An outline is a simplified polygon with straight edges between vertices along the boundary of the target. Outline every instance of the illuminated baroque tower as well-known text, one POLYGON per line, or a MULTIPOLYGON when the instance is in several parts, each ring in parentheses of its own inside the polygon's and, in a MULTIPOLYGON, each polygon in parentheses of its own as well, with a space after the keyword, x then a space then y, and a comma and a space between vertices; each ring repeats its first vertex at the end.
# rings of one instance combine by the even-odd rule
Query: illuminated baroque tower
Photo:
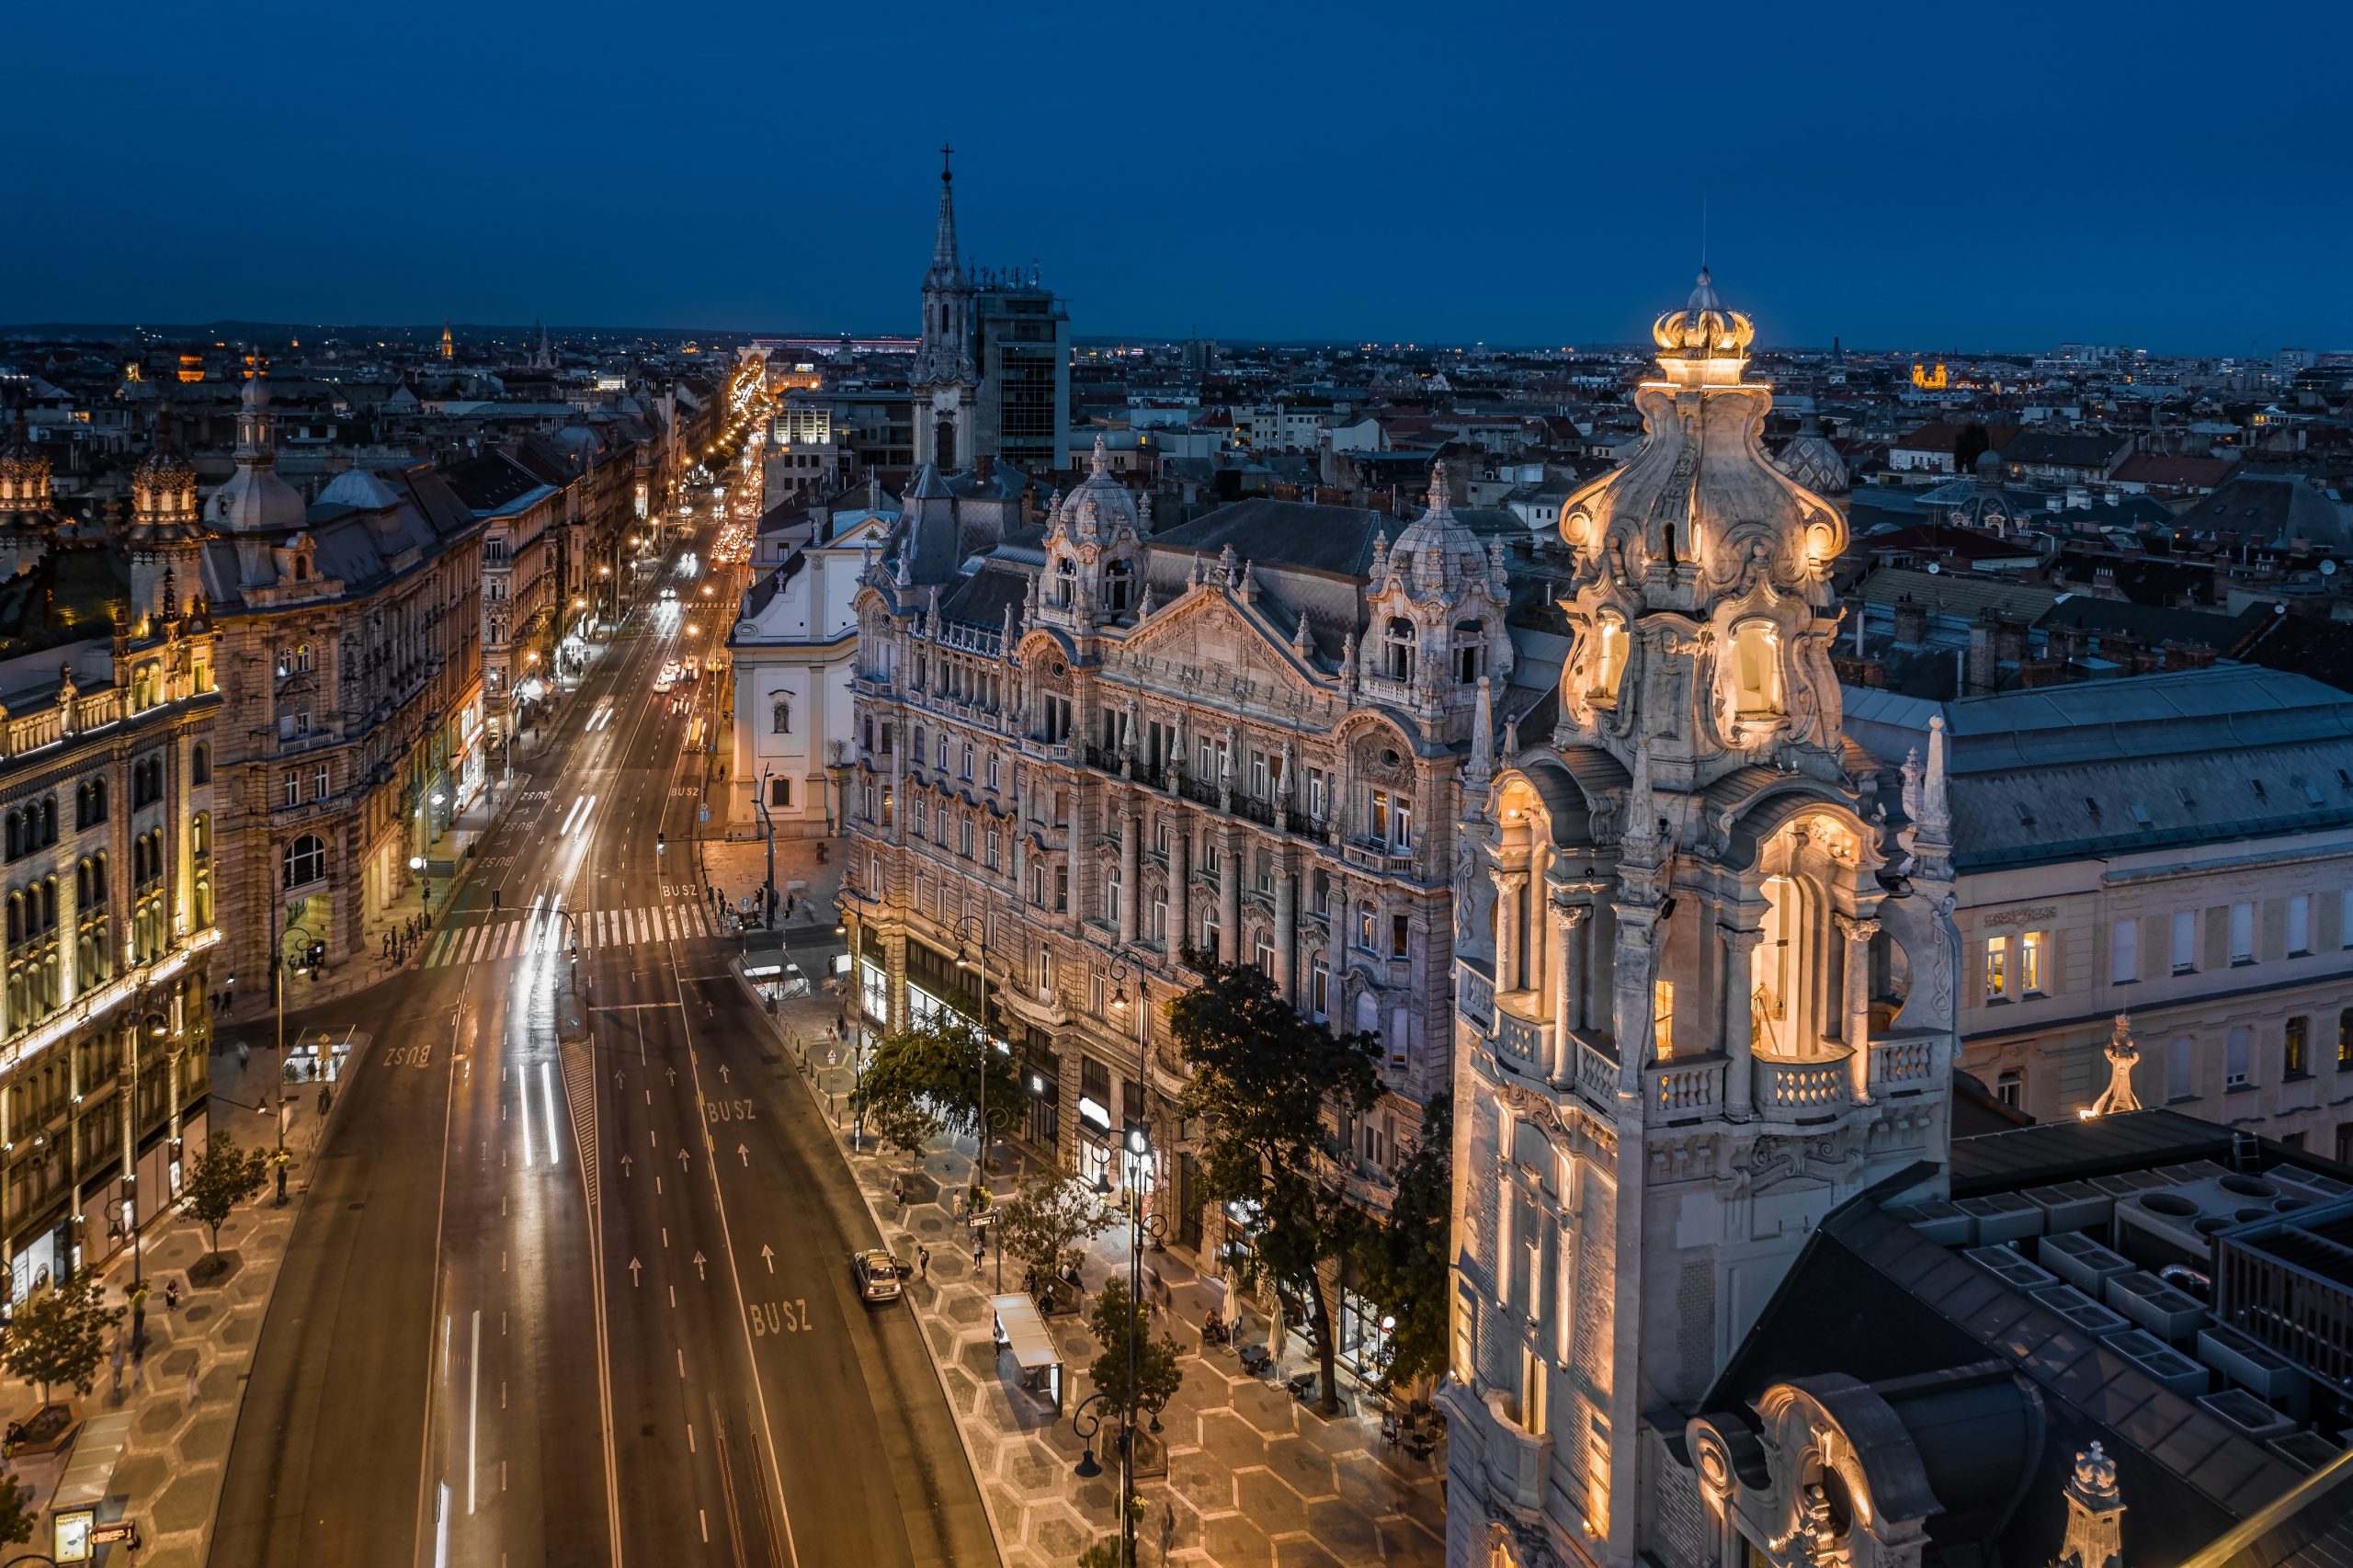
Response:
POLYGON ((1839 690, 1826 656, 1839 619, 1825 572, 1847 540, 1837 510, 1770 464, 1758 441, 1772 391, 1744 379, 1752 324, 1721 306, 1704 272, 1687 306, 1654 324, 1661 373, 1636 393, 1647 439, 1631 461, 1570 496, 1560 516, 1575 570, 1563 604, 1574 635, 1556 697, 1508 713, 1504 755, 1469 765, 1491 778, 1483 801, 1466 784, 1466 828, 1483 846, 1458 871, 1469 907, 1458 952, 1456 1276, 1450 1370, 1449 1562, 1463 1564, 1698 1563, 1702 1497, 1680 1450, 1684 1422, 1827 1210, 1893 1171, 1946 1158, 1956 960, 1941 733, 1904 768, 1901 801, 1879 798, 1876 761, 1843 743, 1839 690))
POLYGON ((914 408, 915 463, 933 463, 944 472, 967 464, 973 459, 972 434, 979 380, 971 349, 970 317, 974 290, 959 259, 952 192, 951 149, 943 146, 943 167, 933 256, 921 286, 923 329, 911 377, 914 408))
POLYGON ((166 416, 159 418, 154 446, 133 472, 131 524, 125 542, 131 564, 131 615, 138 623, 176 617, 181 601, 199 591, 199 554, 207 532, 199 515, 198 481, 194 467, 174 440, 166 416))

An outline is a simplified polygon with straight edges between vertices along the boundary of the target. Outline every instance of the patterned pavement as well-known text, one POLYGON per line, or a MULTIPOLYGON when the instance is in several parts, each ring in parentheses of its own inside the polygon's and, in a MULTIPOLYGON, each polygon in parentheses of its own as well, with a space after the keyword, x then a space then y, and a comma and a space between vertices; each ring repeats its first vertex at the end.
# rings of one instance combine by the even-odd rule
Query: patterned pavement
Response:
MULTIPOLYGON (((1422 1460, 1382 1443, 1377 1415, 1324 1416, 1292 1399, 1282 1378, 1306 1366, 1294 1354, 1264 1379, 1244 1374, 1231 1347, 1201 1348, 1199 1327, 1219 1287, 1202 1282, 1175 1251, 1147 1255, 1146 1265, 1169 1290, 1170 1308, 1158 1313, 1154 1333, 1170 1333, 1179 1343, 1185 1381, 1164 1416, 1165 1473, 1148 1462, 1138 1485, 1147 1508, 1139 1534, 1139 1564, 1211 1568, 1376 1563, 1434 1568, 1443 1561, 1445 1446, 1422 1460)), ((919 1243, 931 1248, 928 1279, 909 1280, 910 1293, 982 1488, 1006 1568, 1068 1568, 1085 1548, 1116 1529, 1116 1478, 1104 1449, 1105 1475, 1083 1481, 1073 1472, 1084 1448, 1066 1414, 1057 1420, 1043 1399, 1022 1389, 1011 1361, 995 1351, 987 1301, 995 1287, 995 1256, 976 1275, 967 1229, 942 1206, 970 1171, 972 1146, 936 1145, 915 1168, 902 1157, 849 1153, 847 1135, 839 1141, 884 1235, 911 1261, 919 1243), (890 1192, 892 1175, 906 1176, 909 1200, 902 1210, 890 1192)), ((1067 1369, 1066 1412, 1090 1392, 1085 1370, 1097 1351, 1081 1311, 1047 1320, 1067 1369)), ((1081 1271, 1087 1301, 1111 1274, 1128 1270, 1125 1231, 1118 1230, 1096 1241, 1081 1271)), ((815 1040, 832 1019, 833 1003, 822 998, 786 1006, 785 1035, 815 1040)), ((847 1069, 816 1068, 812 1089, 827 1107, 848 1096, 847 1069)), ((1243 1342, 1266 1342, 1264 1317, 1246 1312, 1243 1342)), ((1010 1171, 993 1183, 1000 1196, 1013 1190, 1010 1171)))

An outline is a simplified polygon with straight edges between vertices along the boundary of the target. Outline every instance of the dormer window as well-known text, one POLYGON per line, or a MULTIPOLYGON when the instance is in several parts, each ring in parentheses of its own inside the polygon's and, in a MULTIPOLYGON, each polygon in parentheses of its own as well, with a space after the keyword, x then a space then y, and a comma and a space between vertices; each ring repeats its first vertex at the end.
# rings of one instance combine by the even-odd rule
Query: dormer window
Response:
POLYGON ((1741 717, 1771 715, 1780 711, 1777 630, 1769 623, 1757 619, 1740 623, 1733 631, 1733 662, 1735 688, 1735 713, 1741 717))
POLYGON ((1597 648, 1594 665, 1593 697, 1599 701, 1613 703, 1617 700, 1628 657, 1629 640, 1624 621, 1614 614, 1604 614, 1597 626, 1597 648))
POLYGON ((1392 617, 1388 620, 1383 636, 1383 674, 1392 680, 1405 681, 1412 677, 1415 643, 1415 631, 1412 622, 1404 617, 1392 617))
POLYGON ((1106 603, 1109 614, 1118 615, 1125 613, 1130 608, 1132 582, 1132 565, 1124 560, 1111 562, 1106 573, 1106 603))

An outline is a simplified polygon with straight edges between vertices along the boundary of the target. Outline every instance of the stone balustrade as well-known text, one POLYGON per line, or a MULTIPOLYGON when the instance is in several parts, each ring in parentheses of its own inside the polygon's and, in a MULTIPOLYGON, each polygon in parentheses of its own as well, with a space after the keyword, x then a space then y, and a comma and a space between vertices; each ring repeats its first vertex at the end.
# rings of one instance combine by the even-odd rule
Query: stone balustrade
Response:
POLYGON ((1849 1051, 1838 1047, 1834 1054, 1794 1061, 1758 1056, 1754 1059, 1755 1077, 1754 1104, 1757 1111, 1770 1120, 1804 1120, 1836 1114, 1852 1104, 1849 1051))

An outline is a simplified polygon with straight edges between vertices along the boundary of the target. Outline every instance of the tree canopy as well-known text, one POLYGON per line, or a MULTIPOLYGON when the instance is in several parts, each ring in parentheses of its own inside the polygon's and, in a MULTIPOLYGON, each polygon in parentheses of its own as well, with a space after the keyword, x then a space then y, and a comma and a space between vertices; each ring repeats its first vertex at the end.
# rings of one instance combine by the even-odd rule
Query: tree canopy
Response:
POLYGON ((1021 1103, 1021 1080, 1008 1052, 989 1049, 981 1028, 960 1015, 943 1010, 926 1021, 887 1034, 873 1047, 852 1099, 852 1109, 886 1145, 916 1155, 941 1131, 972 1137, 980 1133, 983 1076, 990 1122, 1008 1126, 1021 1103))
POLYGON ((205 1149, 185 1174, 181 1207, 188 1214, 208 1227, 211 1252, 218 1254, 218 1231, 238 1204, 258 1194, 268 1182, 268 1157, 259 1150, 244 1152, 227 1131, 215 1131, 210 1134, 205 1149))
POLYGON ((126 1309, 103 1305, 97 1278, 87 1271, 29 1294, 16 1309, 6 1336, 6 1366, 11 1374, 41 1390, 43 1407, 50 1405, 52 1386, 63 1384, 86 1396, 105 1355, 105 1331, 121 1321, 126 1309))
POLYGON ((1178 1101, 1181 1115, 1203 1121, 1201 1153, 1205 1195, 1215 1203, 1238 1206, 1249 1217, 1236 1275, 1245 1289, 1267 1279, 1309 1304, 1322 1369, 1322 1395, 1327 1414, 1337 1408, 1332 1311, 1321 1265, 1349 1254, 1367 1220, 1346 1194, 1336 1134, 1325 1126, 1326 1108, 1336 1116, 1361 1114, 1381 1096, 1377 1039, 1366 1031, 1339 1035, 1302 1017, 1259 970, 1245 964, 1218 965, 1172 1006, 1171 1031, 1192 1074, 1178 1101))
POLYGON ((1357 1252, 1361 1292, 1394 1319, 1385 1375, 1392 1384, 1406 1385, 1435 1377, 1445 1369, 1449 1313, 1449 1232, 1451 1206, 1452 1106, 1450 1094, 1441 1092, 1425 1108, 1417 1142, 1398 1171, 1395 1195, 1388 1217, 1367 1227, 1357 1252))

